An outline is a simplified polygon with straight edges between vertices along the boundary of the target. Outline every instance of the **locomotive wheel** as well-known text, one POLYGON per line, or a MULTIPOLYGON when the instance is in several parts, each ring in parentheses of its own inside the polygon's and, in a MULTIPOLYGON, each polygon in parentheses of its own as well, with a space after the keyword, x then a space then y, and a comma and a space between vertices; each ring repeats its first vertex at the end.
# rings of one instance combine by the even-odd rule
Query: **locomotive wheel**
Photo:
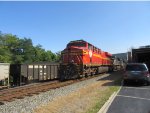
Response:
POLYGON ((65 79, 65 75, 66 71, 65 73, 66 67, 65 66, 61 66, 60 69, 59 73, 60 72, 59 76, 60 74, 59 79, 60 81, 64 81, 65 79))
POLYGON ((86 74, 85 72, 85 78, 89 77, 88 76, 87 72, 86 74))
POLYGON ((70 66, 69 64, 65 70, 65 74, 64 72, 65 78, 66 79, 75 79, 80 78, 79 73, 79 71, 78 66, 74 65, 75 64, 70 64, 70 66))

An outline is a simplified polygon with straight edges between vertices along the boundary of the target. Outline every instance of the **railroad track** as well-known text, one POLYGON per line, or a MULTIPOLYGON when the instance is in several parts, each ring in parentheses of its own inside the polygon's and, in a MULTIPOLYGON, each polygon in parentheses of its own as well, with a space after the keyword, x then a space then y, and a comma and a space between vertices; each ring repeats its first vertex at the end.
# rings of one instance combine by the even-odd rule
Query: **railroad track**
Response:
POLYGON ((0 91, 0 101, 1 105, 5 102, 10 102, 15 100, 16 99, 21 99, 27 96, 32 96, 36 94, 38 94, 42 92, 49 91, 47 90, 59 88, 65 86, 78 82, 85 80, 90 79, 94 77, 98 77, 96 76, 92 76, 90 77, 84 78, 73 80, 66 81, 64 82, 60 82, 57 80, 50 82, 35 84, 26 86, 16 87, 18 88, 13 88, 5 89, 0 91))

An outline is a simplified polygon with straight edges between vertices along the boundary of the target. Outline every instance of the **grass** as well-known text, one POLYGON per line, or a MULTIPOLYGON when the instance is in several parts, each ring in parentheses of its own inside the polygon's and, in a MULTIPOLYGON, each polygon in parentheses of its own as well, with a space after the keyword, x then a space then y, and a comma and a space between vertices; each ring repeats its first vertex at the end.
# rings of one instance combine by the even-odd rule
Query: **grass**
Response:
POLYGON ((35 112, 36 113, 61 113, 62 111, 65 113, 97 113, 99 110, 105 103, 113 93, 114 92, 118 90, 120 86, 121 80, 120 76, 115 75, 111 80, 108 79, 95 82, 84 87, 83 87, 76 91, 72 93, 65 95, 64 96, 55 98, 52 102, 50 102, 46 105, 40 106, 34 110, 35 112))

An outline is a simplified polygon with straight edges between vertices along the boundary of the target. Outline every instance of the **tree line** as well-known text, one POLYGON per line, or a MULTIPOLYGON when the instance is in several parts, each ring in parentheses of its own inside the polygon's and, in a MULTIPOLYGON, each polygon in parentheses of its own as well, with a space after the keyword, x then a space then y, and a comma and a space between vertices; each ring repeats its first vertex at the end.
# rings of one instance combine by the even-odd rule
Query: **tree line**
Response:
POLYGON ((46 50, 39 44, 35 46, 33 46, 32 40, 29 38, 19 38, 18 36, 10 34, 5 34, 1 32, 0 33, 0 62, 17 64, 24 63, 42 62, 58 62, 60 59, 60 52, 54 53, 49 50, 46 50))

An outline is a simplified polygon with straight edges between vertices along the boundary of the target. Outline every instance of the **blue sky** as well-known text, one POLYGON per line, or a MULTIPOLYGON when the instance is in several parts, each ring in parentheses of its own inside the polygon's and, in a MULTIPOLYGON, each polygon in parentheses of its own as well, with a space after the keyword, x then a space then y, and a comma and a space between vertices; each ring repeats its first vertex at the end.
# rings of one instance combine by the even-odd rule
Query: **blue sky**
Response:
POLYGON ((83 39, 87 41, 96 46, 104 51, 107 51, 113 54, 118 53, 126 52, 131 47, 137 47, 146 45, 150 45, 150 2, 132 2, 128 1, 124 2, 104 2, 100 1, 94 2, 83 2, 79 1, 73 2, 72 1, 68 2, 54 2, 50 1, 44 2, 27 2, 29 1, 23 2, 4 2, 0 1, 0 30, 3 33, 11 33, 18 36, 22 38, 26 37, 32 39, 34 45, 41 44, 46 50, 50 50, 53 52, 55 52, 63 50, 68 42, 74 40, 83 39))

